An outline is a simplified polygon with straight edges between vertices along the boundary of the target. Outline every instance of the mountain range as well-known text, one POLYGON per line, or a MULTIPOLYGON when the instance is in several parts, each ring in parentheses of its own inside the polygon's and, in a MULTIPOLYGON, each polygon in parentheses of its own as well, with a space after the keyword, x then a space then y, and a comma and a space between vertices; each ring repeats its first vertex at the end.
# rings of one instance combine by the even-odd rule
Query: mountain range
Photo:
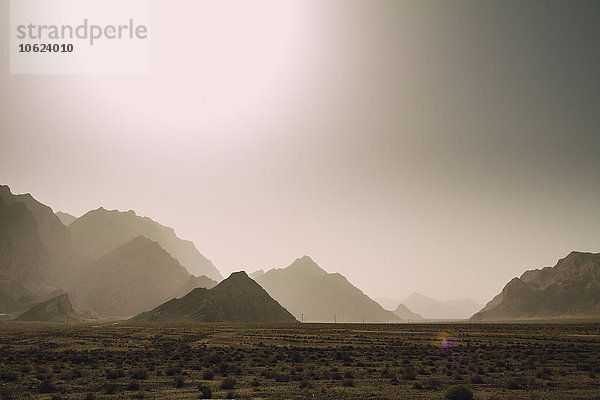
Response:
POLYGON ((159 243, 162 248, 168 252, 182 264, 192 275, 204 275, 214 280, 219 281, 223 279, 220 273, 212 263, 198 251, 192 242, 178 238, 173 229, 162 225, 147 217, 138 216, 133 210, 125 212, 114 210, 107 210, 101 207, 95 210, 90 211, 73 221, 69 226, 72 235, 74 252, 82 264, 95 259, 115 249, 121 245, 139 236, 143 236, 159 243))
POLYGON ((443 301, 416 293, 413 293, 400 302, 414 312, 419 314, 426 319, 467 319, 476 312, 481 309, 482 305, 477 303, 471 299, 466 298, 462 299, 447 301, 443 301))
POLYGON ((180 299, 173 299, 161 305, 150 311, 144 312, 131 319, 135 322, 261 322, 282 323, 297 322, 293 315, 291 314, 268 294, 263 288, 243 272, 235 272, 212 289, 196 288, 180 299))
POLYGON ((23 194, 13 194, 8 186, 4 185, 0 185, 0 196, 6 205, 17 204, 22 204, 31 214, 35 222, 38 234, 47 255, 46 262, 51 269, 55 274, 54 278, 67 271, 69 266, 68 259, 71 253, 71 234, 69 230, 54 213, 50 207, 38 201, 29 193, 23 194))
POLYGON ((213 263, 198 251, 193 243, 178 238, 173 229, 130 211, 95 209, 77 218, 66 213, 57 213, 28 194, 14 195, 8 186, 0 185, 0 315, 21 313, 34 305, 41 319, 56 320, 53 310, 65 310, 94 319, 97 315, 125 317, 142 313, 144 318, 198 321, 248 321, 252 320, 287 321, 290 317, 307 322, 397 322, 427 319, 465 319, 472 315, 472 321, 484 321, 541 318, 596 317, 600 315, 600 254, 573 252, 552 267, 528 271, 508 283, 484 308, 469 298, 445 302, 415 293, 386 310, 338 273, 328 273, 307 256, 296 259, 289 267, 254 271, 249 278, 245 273, 232 274, 225 282, 213 263), (144 314, 150 308, 159 313, 144 314), (61 297, 67 291, 67 298, 61 297))
POLYGON ((443 301, 430 297, 425 296, 418 293, 412 293, 408 298, 401 300, 395 300, 384 297, 375 298, 384 308, 394 310, 398 307, 402 306, 406 307, 409 311, 414 313, 422 318, 429 319, 467 319, 484 306, 469 298, 447 301, 443 301))
POLYGON ((272 269, 263 274, 255 274, 255 279, 270 295, 287 309, 299 320, 306 322, 372 322, 400 322, 400 318, 393 313, 384 309, 360 290, 349 282, 345 277, 338 273, 329 274, 315 263, 310 257, 305 256, 295 260, 289 267, 280 269, 272 269))
POLYGON ((131 316, 152 308, 171 298, 187 285, 191 277, 188 271, 174 258, 157 243, 143 236, 139 236, 96 260, 81 269, 76 286, 82 305, 93 309, 102 315, 117 316, 131 316))
POLYGON ((37 223, 32 213, 23 202, 6 202, 8 197, 4 189, 0 193, 0 313, 6 313, 15 311, 34 303, 53 290, 51 277, 50 260, 47 250, 41 239, 37 223))
POLYGON ((600 313, 600 254, 578 252, 574 251, 561 260, 553 267, 549 267, 527 271, 518 278, 512 279, 503 289, 501 293, 496 296, 480 311, 473 316, 470 320, 477 321, 553 318, 586 317, 598 317, 600 313))
POLYGON ((25 310, 33 304, 47 299, 51 294, 68 291, 77 307, 88 308, 85 312, 90 315, 126 316, 135 314, 153 307, 175 296, 180 297, 197 287, 213 287, 218 282, 205 276, 193 276, 172 253, 185 260, 197 269, 205 269, 220 280, 220 275, 212 263, 198 252, 193 243, 177 238, 173 230, 132 212, 107 211, 103 209, 95 210, 77 219, 65 213, 54 214, 51 208, 34 199, 30 194, 14 195, 8 186, 2 185, 0 189, 0 313, 14 313, 25 310), (155 241, 141 235, 131 237, 140 231, 161 240, 163 245, 172 251, 168 252, 155 241), (66 222, 70 222, 68 227, 64 225, 59 216, 66 222))
POLYGON ((57 211, 55 214, 66 227, 78 218, 68 213, 57 211))

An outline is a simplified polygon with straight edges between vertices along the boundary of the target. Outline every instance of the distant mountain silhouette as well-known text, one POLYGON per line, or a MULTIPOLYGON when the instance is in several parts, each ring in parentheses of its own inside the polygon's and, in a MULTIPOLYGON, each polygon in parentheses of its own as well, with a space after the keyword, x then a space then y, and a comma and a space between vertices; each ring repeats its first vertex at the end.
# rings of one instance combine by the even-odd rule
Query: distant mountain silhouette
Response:
POLYGON ((81 305, 91 308, 102 315, 111 316, 130 316, 157 306, 168 299, 189 283, 190 275, 186 269, 157 243, 143 236, 139 236, 96 260, 81 270, 76 287, 81 298, 81 305))
POLYGON ((69 291, 77 307, 88 308, 87 313, 93 316, 95 312, 111 316, 129 316, 156 306, 175 295, 180 297, 197 287, 213 287, 217 283, 205 276, 194 277, 174 258, 158 244, 146 239, 134 236, 136 232, 147 232, 169 247, 172 253, 198 267, 202 265, 215 273, 215 267, 197 251, 192 243, 178 239, 172 229, 164 227, 148 218, 137 217, 134 212, 122 213, 117 211, 95 210, 71 223, 76 239, 73 247, 70 229, 61 222, 59 215, 68 223, 73 217, 65 213, 54 214, 51 208, 37 201, 30 195, 13 195, 8 186, 0 185, 0 313, 13 313, 21 311, 53 294, 69 291))
POLYGON ((197 288, 203 288, 210 289, 216 286, 219 283, 205 276, 196 277, 196 276, 191 275, 188 280, 172 297, 176 298, 180 298, 186 295, 193 290, 197 288))
POLYGON ((304 313, 304 321, 323 322, 333 322, 334 318, 339 322, 362 322, 364 317, 365 322, 399 322, 400 318, 390 311, 385 310, 378 304, 349 282, 345 277, 338 273, 330 274, 323 270, 308 255, 294 261, 289 267, 281 269, 272 269, 262 275, 256 276, 256 281, 275 299, 292 313, 297 319, 301 319, 304 313))
POLYGON ((399 304, 395 310, 392 312, 401 319, 408 322, 415 321, 424 321, 424 318, 420 315, 411 311, 411 310, 403 304, 399 304))
POLYGON ((400 302, 405 305, 411 310, 419 314, 423 317, 429 319, 466 319, 473 315, 478 310, 483 306, 468 298, 449 301, 442 301, 416 293, 412 293, 409 297, 400 302))
POLYGON ((0 194, 0 312, 5 313, 16 311, 27 307, 53 290, 49 257, 48 253, 40 237, 37 223, 33 214, 23 202, 5 203, 6 191, 0 194))
POLYGON ((265 271, 263 269, 259 269, 249 274, 249 277, 253 279, 257 279, 256 278, 265 274, 265 271))
POLYGON ((500 294, 495 297, 479 312, 470 319, 477 321, 488 320, 508 320, 538 318, 553 318, 591 316, 600 317, 600 254, 574 252, 559 260, 556 266, 526 271, 521 277, 512 279, 504 288, 500 294))
POLYGON ((16 320, 27 321, 54 322, 66 322, 67 318, 71 321, 80 321, 81 317, 75 313, 69 298, 68 294, 62 294, 48 300, 33 306, 27 311, 19 316, 16 320))
POLYGON ((164 226, 147 217, 137 216, 134 211, 122 212, 115 210, 110 211, 103 208, 90 211, 78 218, 69 225, 73 240, 74 248, 80 264, 88 262, 109 252, 139 236, 144 236, 156 242, 176 259, 191 273, 195 275, 204 275, 219 282, 223 278, 214 265, 198 251, 192 242, 183 240, 177 237, 173 229, 164 226))
POLYGON ((77 219, 78 218, 70 214, 63 212, 59 211, 55 213, 56 215, 65 226, 66 226, 70 225, 73 221, 77 219))
POLYGON ((266 292, 261 286, 247 276, 246 272, 236 272, 213 288, 209 289, 197 288, 180 299, 173 299, 149 311, 136 316, 131 321, 144 322, 297 322, 295 318, 266 292))
POLYGON ((51 208, 33 198, 29 193, 16 195, 11 192, 9 187, 5 185, 0 185, 0 195, 6 204, 19 203, 23 203, 31 213, 35 219, 40 238, 48 254, 48 259, 50 263, 50 268, 59 275, 65 273, 69 273, 69 265, 67 261, 71 253, 71 239, 69 230, 54 213, 51 208))

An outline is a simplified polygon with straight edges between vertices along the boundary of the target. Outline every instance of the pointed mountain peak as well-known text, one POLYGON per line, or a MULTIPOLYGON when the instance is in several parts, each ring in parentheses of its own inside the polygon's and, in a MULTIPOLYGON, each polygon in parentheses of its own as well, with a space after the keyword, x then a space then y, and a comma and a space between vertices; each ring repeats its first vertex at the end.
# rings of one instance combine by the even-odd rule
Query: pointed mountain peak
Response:
POLYGON ((68 294, 64 293, 50 299, 44 302, 34 305, 27 311, 19 316, 16 320, 29 321, 55 322, 62 321, 66 321, 67 319, 76 320, 80 320, 79 316, 75 314, 71 303, 68 294))
POLYGON ((142 249, 140 248, 149 249, 154 249, 152 248, 160 249, 161 252, 166 251, 156 242, 142 235, 139 235, 118 248, 114 251, 121 249, 142 249))
POLYGON ((308 256, 306 255, 297 259, 286 269, 293 270, 311 272, 322 274, 328 273, 324 270, 308 256))
POLYGON ((229 277, 220 282, 220 283, 214 287, 217 291, 224 290, 229 290, 232 288, 238 288, 255 286, 260 287, 254 280, 249 277, 245 271, 232 272, 229 277))
POLYGON ((266 292, 259 284, 253 281, 243 270, 232 274, 212 289, 196 288, 180 299, 173 299, 152 310, 136 316, 132 320, 142 322, 189 321, 196 322, 297 322, 295 318, 266 292))

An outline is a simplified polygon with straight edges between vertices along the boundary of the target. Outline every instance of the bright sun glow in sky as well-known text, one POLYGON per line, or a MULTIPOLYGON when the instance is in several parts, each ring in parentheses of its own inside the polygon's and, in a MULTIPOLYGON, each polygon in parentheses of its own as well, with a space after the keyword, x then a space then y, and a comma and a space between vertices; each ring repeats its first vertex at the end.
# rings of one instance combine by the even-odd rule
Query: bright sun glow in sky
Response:
MULTIPOLYGON (((58 210, 80 215, 95 207, 133 209, 175 229, 179 236, 191 240, 226 275, 233 270, 283 267, 307 253, 329 272, 339 272, 370 295, 401 299, 413 291, 443 299, 471 297, 480 302, 489 300, 513 277, 528 269, 551 265, 572 250, 600 251, 600 160, 597 155, 600 120, 600 31, 598 2, 516 1, 479 2, 318 0, 204 1, 152 1, 152 73, 147 75, 95 75, 20 76, 8 74, 7 32, 0 33, 0 181, 18 193, 27 192, 58 210)), ((0 5, 3 23, 8 15, 6 1, 0 5)))

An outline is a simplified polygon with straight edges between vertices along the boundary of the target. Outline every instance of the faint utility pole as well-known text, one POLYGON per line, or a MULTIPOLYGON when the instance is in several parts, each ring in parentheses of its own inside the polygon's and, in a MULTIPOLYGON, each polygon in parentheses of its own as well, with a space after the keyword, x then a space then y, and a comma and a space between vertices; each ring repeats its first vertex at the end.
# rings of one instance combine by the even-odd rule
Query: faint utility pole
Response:
POLYGON ((365 318, 363 315, 362 320, 363 325, 365 322, 365 318))
POLYGON ((337 323, 337 317, 335 313, 334 316, 334 323, 337 323))
POLYGON ((301 323, 303 323, 303 318, 304 314, 302 312, 301 314, 301 323))

